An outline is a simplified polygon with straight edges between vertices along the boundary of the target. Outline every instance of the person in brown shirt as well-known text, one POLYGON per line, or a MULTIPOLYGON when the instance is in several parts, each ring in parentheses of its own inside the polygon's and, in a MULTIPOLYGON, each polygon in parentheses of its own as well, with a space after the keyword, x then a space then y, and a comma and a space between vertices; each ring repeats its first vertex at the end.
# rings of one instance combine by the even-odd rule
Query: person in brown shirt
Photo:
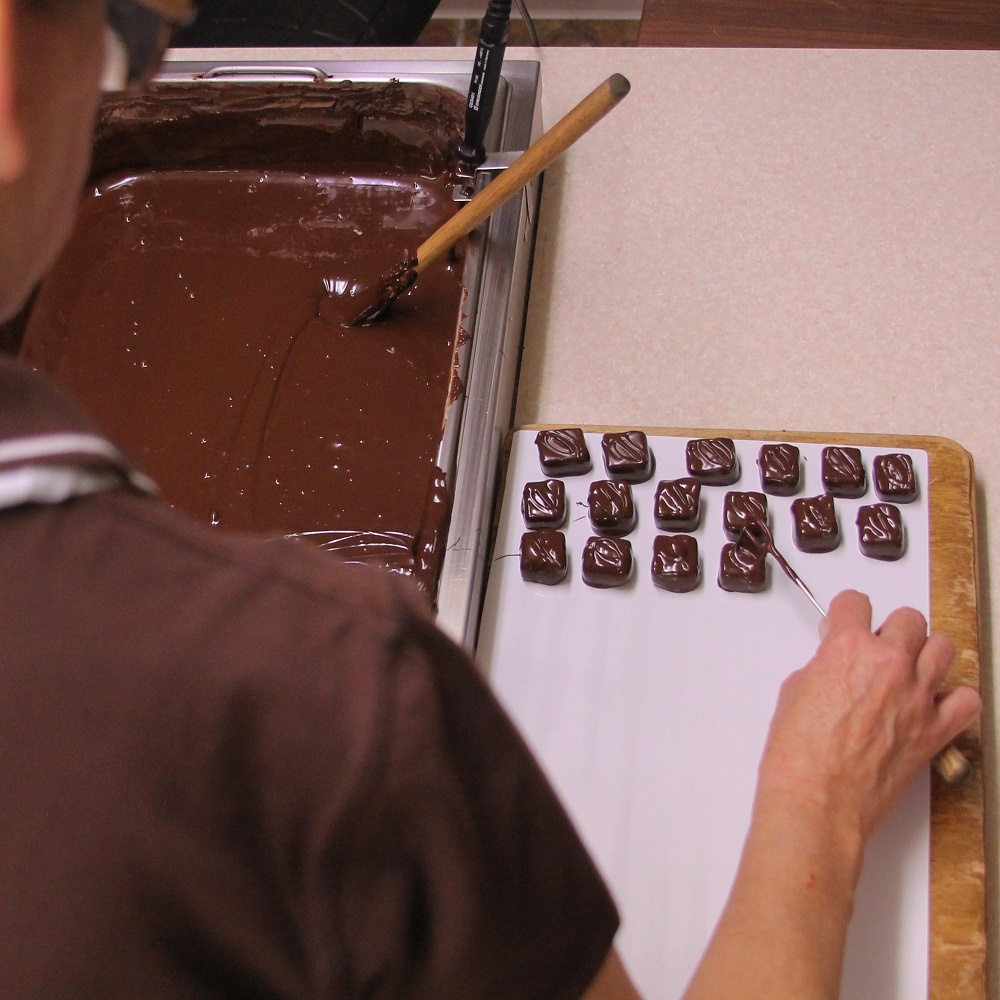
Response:
MULTIPOLYGON (((633 1000, 637 995, 614 950, 615 908, 557 800, 472 664, 430 621, 400 583, 299 546, 221 535, 193 525, 157 500, 148 481, 52 385, 14 360, 0 361, 0 795, 0 992, 5 997, 354 997, 633 1000)), ((783 686, 761 767, 752 823, 731 898, 685 998, 837 998, 844 939, 866 840, 917 770, 977 715, 980 700, 972 690, 939 691, 954 654, 914 610, 900 609, 873 634, 869 601, 850 591, 833 600, 816 657, 783 686)), ((135 84, 154 67, 170 23, 185 18, 187 0, 0 0, 0 314, 15 314, 65 241, 88 162, 93 117, 106 68, 135 84)))

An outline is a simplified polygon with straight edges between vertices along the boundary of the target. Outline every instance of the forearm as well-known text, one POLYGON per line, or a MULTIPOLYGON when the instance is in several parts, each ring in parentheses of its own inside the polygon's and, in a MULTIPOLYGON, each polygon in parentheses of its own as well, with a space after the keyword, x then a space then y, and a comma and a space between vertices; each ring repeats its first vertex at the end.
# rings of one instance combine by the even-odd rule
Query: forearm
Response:
POLYGON ((862 859, 861 835, 851 833, 849 823, 840 828, 819 806, 781 793, 767 793, 759 798, 731 894, 709 946, 685 994, 684 1000, 723 1000, 738 995, 741 1000, 775 1000, 786 997, 798 1000, 836 1000, 839 994, 844 944, 862 859))

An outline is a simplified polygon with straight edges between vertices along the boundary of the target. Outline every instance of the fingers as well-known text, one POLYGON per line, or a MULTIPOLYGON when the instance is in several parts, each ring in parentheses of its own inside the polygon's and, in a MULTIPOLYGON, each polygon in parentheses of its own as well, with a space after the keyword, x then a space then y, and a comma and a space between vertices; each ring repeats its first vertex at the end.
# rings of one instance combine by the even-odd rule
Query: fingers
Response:
POLYGON ((820 636, 824 639, 832 632, 851 627, 861 627, 867 631, 871 630, 872 609, 869 598, 860 592, 847 590, 836 595, 831 602, 826 617, 822 619, 819 625, 820 636))
POLYGON ((977 718, 982 708, 981 698, 974 689, 962 686, 940 695, 937 700, 937 749, 942 748, 957 736, 977 718))
POLYGON ((923 647, 927 639, 927 621, 921 613, 912 608, 903 607, 892 612, 878 630, 878 634, 886 641, 903 649, 911 660, 915 660, 923 647))

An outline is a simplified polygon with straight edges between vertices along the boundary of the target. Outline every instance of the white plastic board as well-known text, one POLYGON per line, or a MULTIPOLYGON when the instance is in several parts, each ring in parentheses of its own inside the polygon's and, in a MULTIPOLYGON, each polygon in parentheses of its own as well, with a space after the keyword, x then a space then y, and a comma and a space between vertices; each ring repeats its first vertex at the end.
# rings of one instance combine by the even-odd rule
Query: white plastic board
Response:
MULTIPOLYGON (((657 468, 649 482, 632 486, 640 521, 630 536, 637 569, 628 585, 602 591, 582 583, 581 553, 591 530, 586 504, 590 481, 604 478, 600 432, 586 435, 594 466, 591 474, 565 478, 570 513, 566 533, 570 567, 568 580, 552 587, 522 581, 517 554, 524 527, 520 509, 523 484, 544 479, 531 429, 514 435, 478 646, 479 661, 565 803, 616 898, 623 921, 617 944, 644 998, 656 1000, 679 998, 713 929, 734 875, 750 812, 757 764, 781 680, 808 660, 817 645, 818 612, 769 559, 769 588, 762 594, 732 594, 716 585, 726 490, 760 490, 756 461, 761 441, 736 440, 742 473, 739 483, 702 489, 702 523, 696 532, 703 567, 701 585, 688 595, 655 588, 650 577, 655 489, 659 480, 685 477, 685 438, 649 437, 657 468)), ((843 1000, 913 1000, 927 996, 930 779, 922 775, 870 846, 849 937, 843 1000)), ((871 595, 877 621, 903 603, 929 614, 928 462, 926 452, 910 450, 920 492, 915 502, 901 506, 908 546, 900 561, 884 562, 864 557, 858 549, 855 513, 860 504, 877 502, 871 482, 873 456, 898 449, 861 447, 868 471, 868 495, 858 500, 836 499, 842 542, 833 553, 804 554, 792 542, 790 498, 768 496, 770 522, 778 547, 825 607, 836 593, 851 586, 871 595)), ((821 444, 800 444, 803 478, 797 496, 819 495, 821 444)))

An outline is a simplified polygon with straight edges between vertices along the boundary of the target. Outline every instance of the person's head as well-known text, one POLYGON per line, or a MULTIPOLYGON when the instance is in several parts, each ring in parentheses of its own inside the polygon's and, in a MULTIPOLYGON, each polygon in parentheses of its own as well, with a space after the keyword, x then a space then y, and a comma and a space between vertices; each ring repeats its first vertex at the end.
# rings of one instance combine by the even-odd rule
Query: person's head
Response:
POLYGON ((154 63, 169 24, 183 20, 190 9, 188 0, 0 0, 0 321, 8 318, 18 310, 63 246, 71 228, 81 188, 89 163, 93 124, 108 59, 133 81, 154 63), (108 44, 118 34, 125 36, 120 43, 108 44))

